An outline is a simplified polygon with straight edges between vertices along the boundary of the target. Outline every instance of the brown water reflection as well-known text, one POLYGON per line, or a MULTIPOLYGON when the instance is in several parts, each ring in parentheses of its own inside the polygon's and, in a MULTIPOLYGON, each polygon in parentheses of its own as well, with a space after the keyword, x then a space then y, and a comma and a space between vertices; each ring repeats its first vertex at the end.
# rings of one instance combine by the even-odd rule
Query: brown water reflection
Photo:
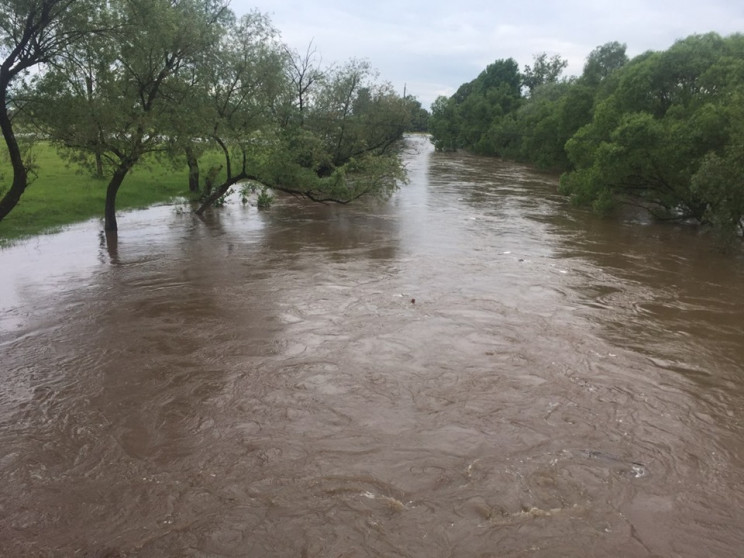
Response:
POLYGON ((166 206, 124 216, 114 259, 100 240, 95 222, 2 251, 0 411, 0 555, 19 556, 738 556, 744 545, 744 422, 743 262, 711 253, 707 238, 687 230, 598 220, 570 208, 554 193, 555 179, 493 160, 433 153, 424 138, 411 138, 410 183, 389 202, 349 207, 316 206, 284 198, 267 214, 233 205, 202 222, 166 206))

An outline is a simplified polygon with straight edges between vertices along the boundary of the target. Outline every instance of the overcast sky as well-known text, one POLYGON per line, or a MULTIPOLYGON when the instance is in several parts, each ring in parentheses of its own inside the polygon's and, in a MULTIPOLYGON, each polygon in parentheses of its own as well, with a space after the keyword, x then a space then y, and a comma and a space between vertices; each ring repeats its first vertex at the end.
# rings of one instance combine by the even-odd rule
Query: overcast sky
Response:
POLYGON ((231 7, 238 16, 255 9, 269 15, 288 47, 305 52, 311 40, 325 63, 342 63, 351 58, 367 59, 379 72, 381 80, 391 82, 402 95, 405 84, 408 93, 417 97, 427 109, 438 95, 451 95, 462 83, 472 80, 490 63, 497 59, 514 57, 522 70, 539 53, 557 54, 570 62, 565 75, 580 75, 587 55, 596 47, 611 41, 625 42, 630 58, 647 50, 666 50, 677 40, 693 34, 714 31, 724 36, 744 30, 744 0, 511 0, 507 2, 493 0, 232 0, 231 7))

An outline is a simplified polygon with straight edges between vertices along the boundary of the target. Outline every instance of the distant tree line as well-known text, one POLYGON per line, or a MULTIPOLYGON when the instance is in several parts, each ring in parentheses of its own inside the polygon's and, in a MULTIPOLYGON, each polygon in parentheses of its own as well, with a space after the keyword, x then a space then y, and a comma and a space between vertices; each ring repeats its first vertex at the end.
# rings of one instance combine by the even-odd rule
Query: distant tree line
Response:
POLYGON ((433 103, 430 128, 435 146, 441 150, 465 149, 473 152, 528 162, 546 169, 562 171, 559 189, 576 203, 593 207, 597 211, 605 214, 621 203, 640 205, 658 219, 695 222, 711 225, 723 240, 741 237, 744 230, 744 35, 738 34, 724 37, 711 33, 681 39, 664 52, 646 52, 629 61, 624 43, 611 42, 597 48, 588 56, 581 76, 565 79, 560 76, 567 63, 558 56, 539 55, 521 71, 513 59, 497 60, 472 81, 461 86, 451 98, 440 97, 433 103))
POLYGON ((188 165, 190 190, 202 194, 197 213, 215 203, 237 182, 248 180, 314 200, 346 203, 365 195, 386 195, 395 189, 404 175, 397 146, 404 131, 422 126, 421 104, 413 98, 399 96, 388 83, 380 82, 367 62, 355 60, 324 66, 311 44, 304 53, 288 49, 266 15, 254 12, 239 18, 228 8, 229 0, 8 0, 0 3, 0 124, 12 173, 0 181, 0 221, 14 208, 31 181, 33 165, 28 144, 43 138, 58 146, 66 157, 107 181, 105 229, 116 231, 116 196, 130 170, 152 154, 188 165), (221 153, 222 165, 200 169, 202 157, 207 151, 221 153))

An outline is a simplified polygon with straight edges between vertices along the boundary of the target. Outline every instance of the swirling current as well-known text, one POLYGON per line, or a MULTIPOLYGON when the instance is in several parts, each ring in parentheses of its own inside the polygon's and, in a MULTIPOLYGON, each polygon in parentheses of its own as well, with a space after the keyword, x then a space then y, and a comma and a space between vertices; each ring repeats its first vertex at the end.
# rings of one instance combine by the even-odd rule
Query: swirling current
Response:
POLYGON ((516 164, 460 154, 435 153, 424 136, 410 136, 405 156, 411 181, 390 199, 345 206, 319 205, 281 197, 268 212, 235 202, 200 221, 177 203, 121 215, 118 244, 106 243, 97 220, 0 249, 0 555, 118 557, 441 557, 736 557, 744 546, 744 260, 716 252, 707 234, 687 227, 654 224, 632 215, 606 221, 574 208, 556 193, 557 178, 516 164))

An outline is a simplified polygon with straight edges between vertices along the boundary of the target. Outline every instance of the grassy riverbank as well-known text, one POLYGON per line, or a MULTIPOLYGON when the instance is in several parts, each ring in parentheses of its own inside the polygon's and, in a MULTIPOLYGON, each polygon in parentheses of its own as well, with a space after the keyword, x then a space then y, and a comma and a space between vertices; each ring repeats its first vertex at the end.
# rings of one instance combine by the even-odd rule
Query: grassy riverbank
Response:
MULTIPOLYGON (((34 146, 34 162, 37 174, 22 197, 20 202, 6 218, 0 222, 0 244, 15 239, 58 230, 63 226, 93 218, 103 216, 107 179, 95 179, 88 172, 62 159, 54 147, 44 144, 34 146)), ((185 164, 180 168, 174 168, 169 164, 152 160, 138 165, 126 178, 117 196, 117 210, 143 208, 158 203, 166 202, 178 196, 188 196, 188 173, 185 164)), ((0 157, 0 187, 7 187, 12 177, 7 158, 0 157)))

